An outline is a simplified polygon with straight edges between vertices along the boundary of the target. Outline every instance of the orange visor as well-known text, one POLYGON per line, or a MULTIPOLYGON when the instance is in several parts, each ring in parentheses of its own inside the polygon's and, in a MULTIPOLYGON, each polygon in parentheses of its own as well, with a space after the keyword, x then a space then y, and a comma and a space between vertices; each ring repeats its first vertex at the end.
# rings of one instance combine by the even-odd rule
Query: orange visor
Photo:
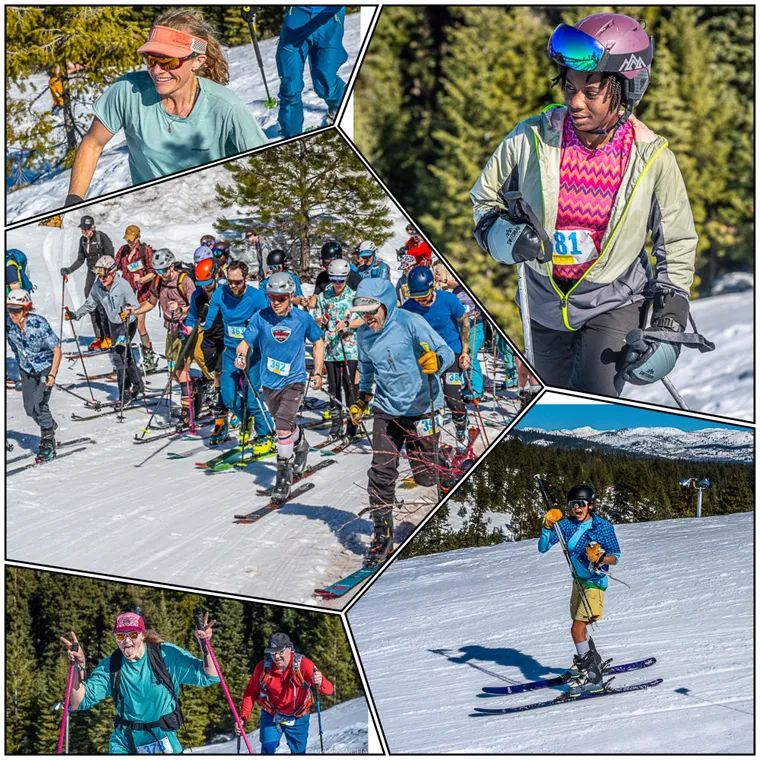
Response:
POLYGON ((148 53, 180 58, 189 56, 194 53, 200 55, 206 54, 207 46, 206 41, 197 38, 188 33, 173 28, 162 26, 154 26, 151 30, 147 42, 138 49, 137 53, 148 53))

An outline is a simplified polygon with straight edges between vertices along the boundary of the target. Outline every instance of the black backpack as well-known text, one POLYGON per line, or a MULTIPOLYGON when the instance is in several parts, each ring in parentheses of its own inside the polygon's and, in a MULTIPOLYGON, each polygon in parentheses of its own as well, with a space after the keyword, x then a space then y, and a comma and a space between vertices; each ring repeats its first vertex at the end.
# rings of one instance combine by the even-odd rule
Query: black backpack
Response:
POLYGON ((147 653, 152 672, 159 684, 163 684, 171 693, 175 700, 175 709, 170 713, 162 716, 159 720, 151 722, 130 721, 123 717, 124 709, 124 701, 122 697, 120 687, 123 658, 122 652, 118 649, 112 653, 109 663, 110 673, 111 694, 116 708, 115 727, 123 726, 126 734, 130 753, 137 754, 137 750, 133 738, 133 731, 147 731, 158 741, 152 729, 159 728, 167 732, 177 731, 182 725, 184 721, 181 709, 181 702, 178 695, 175 691, 171 677, 165 664, 159 643, 146 642, 147 653))

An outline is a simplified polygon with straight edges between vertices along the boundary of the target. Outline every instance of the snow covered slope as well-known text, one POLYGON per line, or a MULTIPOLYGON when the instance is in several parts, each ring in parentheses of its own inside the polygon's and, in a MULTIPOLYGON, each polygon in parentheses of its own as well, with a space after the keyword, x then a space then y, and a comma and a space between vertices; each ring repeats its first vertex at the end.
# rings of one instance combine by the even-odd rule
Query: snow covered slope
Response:
POLYGON ((525 427, 517 431, 518 437, 527 442, 537 445, 553 445, 556 438, 562 439, 562 446, 609 448, 636 455, 708 461, 754 462, 754 435, 752 431, 743 431, 724 428, 709 428, 693 431, 688 431, 667 427, 647 427, 600 431, 589 427, 566 430, 547 431, 537 428, 525 427))
MULTIPOLYGON (((242 98, 270 140, 280 139, 277 109, 268 110, 264 108, 265 89, 251 43, 226 49, 230 70, 230 89, 242 98)), ((68 189, 70 169, 50 178, 6 195, 6 213, 8 223, 63 206, 68 189)), ((125 140, 123 131, 115 136, 104 149, 88 192, 90 199, 131 186, 125 140)), ((344 45, 349 58, 339 71, 339 75, 348 82, 361 47, 360 13, 346 15, 344 45)), ((326 104, 314 91, 308 64, 304 73, 304 129, 321 125, 327 110, 326 104)), ((279 38, 271 38, 260 43, 265 72, 271 93, 276 97, 279 82, 275 57, 279 38)), ((44 95, 35 103, 35 110, 48 111, 52 103, 49 95, 44 95)), ((32 82, 39 92, 47 87, 47 76, 37 75, 32 82)), ((23 97, 15 86, 10 95, 15 98, 23 97)), ((24 97, 35 98, 35 92, 28 90, 24 97)))
POLYGON ((621 564, 614 572, 632 588, 612 582, 607 593, 605 615, 593 635, 601 655, 620 664, 654 655, 659 662, 648 670, 616 676, 615 687, 663 677, 665 683, 645 692, 605 697, 583 703, 561 704, 532 712, 501 716, 473 717, 473 708, 517 705, 553 698, 555 690, 479 699, 481 687, 550 677, 566 670, 573 656, 568 609, 570 581, 565 560, 557 549, 539 556, 534 540, 483 548, 467 549, 395 562, 348 614, 382 726, 392 752, 527 753, 751 753, 753 749, 754 618, 753 553, 754 513, 715 517, 623 525, 616 528, 622 548, 621 564), (403 674, 403 690, 399 690, 398 673, 403 674))
MULTIPOLYGON (((340 704, 331 708, 322 710, 323 739, 326 754, 356 754, 368 752, 368 728, 369 716, 367 704, 364 698, 358 698, 340 704)), ((194 754, 237 754, 237 738, 185 750, 194 754)), ((320 743, 317 716, 313 713, 310 720, 309 739, 306 750, 307 754, 320 754, 320 743)), ((255 753, 259 753, 260 745, 257 730, 248 734, 250 744, 255 753)), ((284 737, 278 748, 278 754, 290 753, 284 737)), ((242 743, 241 753, 247 754, 246 745, 242 743)))
MULTIPOLYGON (((754 291, 748 290, 743 292, 705 298, 692 302, 691 309, 700 331, 717 345, 715 351, 705 354, 693 349, 684 348, 673 371, 669 376, 689 407, 695 411, 745 420, 754 420, 753 400, 754 392, 754 331, 753 327, 754 291)), ((674 401, 661 382, 645 386, 633 386, 626 384, 623 395, 628 398, 675 407, 674 401)))

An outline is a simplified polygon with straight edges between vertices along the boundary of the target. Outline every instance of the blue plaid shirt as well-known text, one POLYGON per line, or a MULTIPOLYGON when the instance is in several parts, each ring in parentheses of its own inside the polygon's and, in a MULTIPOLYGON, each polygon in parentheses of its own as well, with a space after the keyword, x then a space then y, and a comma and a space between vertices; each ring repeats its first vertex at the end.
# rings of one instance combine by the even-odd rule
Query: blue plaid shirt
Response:
MULTIPOLYGON (((579 522, 573 518, 564 518, 557 523, 566 544, 574 567, 583 584, 592 588, 606 589, 608 584, 607 576, 592 569, 586 554, 586 547, 596 541, 603 549, 606 555, 614 555, 619 561, 621 550, 612 524, 592 511, 590 520, 579 522)), ((543 528, 537 550, 542 553, 546 552, 559 541, 556 530, 543 528)), ((609 565, 603 565, 601 569, 608 569, 609 565)))
POLYGON ((44 317, 35 313, 31 313, 26 317, 25 332, 15 325, 6 312, 6 337, 15 355, 21 369, 28 373, 39 374, 47 370, 52 366, 53 358, 53 349, 59 345, 59 340, 44 317))

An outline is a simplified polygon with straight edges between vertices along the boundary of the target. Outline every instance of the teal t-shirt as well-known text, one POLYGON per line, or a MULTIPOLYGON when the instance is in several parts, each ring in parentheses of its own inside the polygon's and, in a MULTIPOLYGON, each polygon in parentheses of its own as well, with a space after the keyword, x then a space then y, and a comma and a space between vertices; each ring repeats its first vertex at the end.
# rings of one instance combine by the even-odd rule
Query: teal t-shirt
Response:
POLYGON ((137 184, 185 169, 195 167, 251 149, 267 143, 267 139, 259 125, 240 98, 228 88, 203 77, 198 78, 200 92, 191 113, 185 118, 177 118, 166 111, 147 70, 125 74, 104 91, 94 105, 94 114, 110 132, 115 133, 124 128, 129 156, 129 165, 132 183, 137 184))
MULTIPOLYGON (((168 689, 162 684, 156 682, 146 649, 144 656, 139 661, 131 662, 124 658, 122 662, 120 689, 124 710, 123 715, 125 719, 147 722, 155 721, 174 710, 175 702, 168 689)), ((175 693, 179 694, 179 686, 183 684, 206 687, 219 682, 219 676, 208 676, 203 670, 203 662, 178 646, 168 643, 161 643, 161 652, 175 688, 175 693)), ((78 710, 88 710, 111 695, 110 670, 110 656, 101 660, 85 682, 85 696, 78 710)), ((167 737, 175 754, 183 751, 175 732, 167 732, 154 728, 155 740, 148 731, 134 731, 133 737, 137 747, 167 737)), ((122 727, 116 727, 111 735, 109 745, 109 754, 124 754, 129 752, 127 738, 122 727)), ((118 707, 121 715, 121 699, 118 707)))

